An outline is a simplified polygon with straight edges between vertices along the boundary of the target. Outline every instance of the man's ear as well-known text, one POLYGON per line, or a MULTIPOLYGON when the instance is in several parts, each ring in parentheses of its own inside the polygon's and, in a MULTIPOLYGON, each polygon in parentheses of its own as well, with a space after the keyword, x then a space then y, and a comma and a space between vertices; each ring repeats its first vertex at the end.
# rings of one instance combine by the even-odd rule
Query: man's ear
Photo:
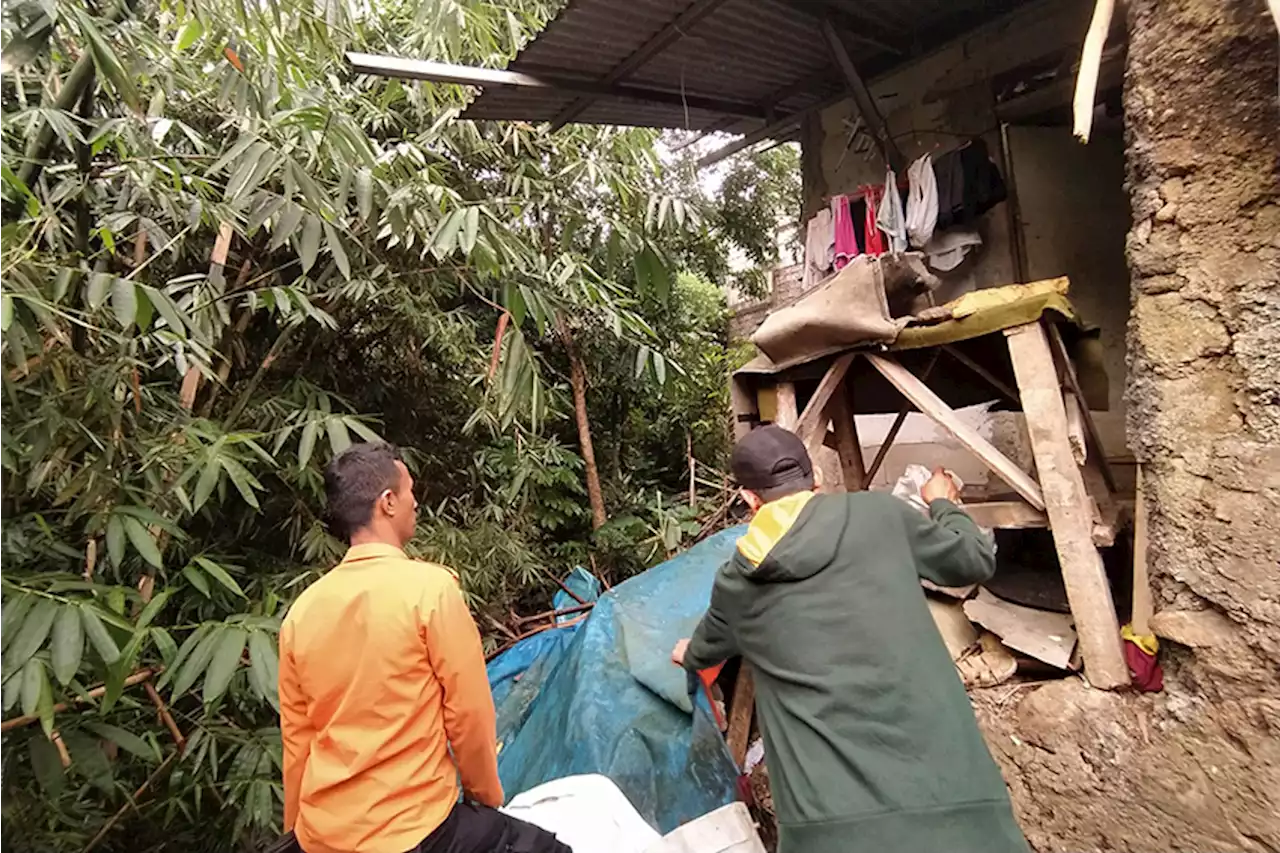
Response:
POLYGON ((396 496, 394 490, 388 489, 380 494, 375 504, 375 508, 383 515, 390 517, 394 516, 396 512, 396 496))

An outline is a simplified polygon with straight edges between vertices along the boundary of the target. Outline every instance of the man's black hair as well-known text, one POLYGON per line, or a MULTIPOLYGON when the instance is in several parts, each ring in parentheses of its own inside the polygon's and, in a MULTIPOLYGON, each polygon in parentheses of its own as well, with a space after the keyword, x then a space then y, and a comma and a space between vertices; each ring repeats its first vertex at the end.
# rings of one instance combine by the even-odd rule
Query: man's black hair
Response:
POLYGON ((750 490, 756 493, 764 503, 769 503, 799 492, 812 491, 815 485, 815 480, 812 474, 782 485, 763 489, 756 489, 750 490))
POLYGON ((371 523, 375 502, 387 489, 396 490, 401 476, 395 462, 403 462, 401 451, 395 445, 384 442, 367 442, 354 444, 334 457, 326 467, 324 475, 327 507, 326 514, 329 526, 334 535, 347 542, 354 533, 371 523))

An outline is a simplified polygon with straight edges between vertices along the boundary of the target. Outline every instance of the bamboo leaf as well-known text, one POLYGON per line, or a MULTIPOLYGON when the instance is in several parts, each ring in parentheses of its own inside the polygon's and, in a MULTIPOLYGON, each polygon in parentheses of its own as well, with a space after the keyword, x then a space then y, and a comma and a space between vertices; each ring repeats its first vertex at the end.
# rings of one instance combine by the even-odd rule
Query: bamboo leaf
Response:
POLYGON ((94 311, 98 310, 104 303, 115 279, 110 273, 96 272, 89 277, 86 293, 86 300, 89 308, 94 311))
POLYGON ((175 39, 174 46, 175 52, 185 51, 195 43, 204 32, 204 27, 198 18, 192 17, 182 28, 175 39))
POLYGON ((43 663, 38 658, 33 658, 25 662, 21 676, 22 680, 21 707, 23 715, 29 716, 37 713, 42 693, 47 689, 48 683, 43 663))
POLYGON ((112 290, 111 305, 116 318, 122 328, 128 328, 135 320, 137 314, 138 304, 135 284, 131 281, 121 278, 117 278, 113 281, 112 290))
POLYGON ((371 171, 362 168, 355 173, 355 180, 356 198, 359 215, 362 220, 368 220, 372 213, 373 199, 373 188, 371 171))
POLYGON ((456 238, 465 217, 465 209, 454 209, 448 213, 441 222, 437 232, 432 241, 432 250, 437 258, 442 258, 452 252, 456 247, 456 238))
POLYGON ((476 243, 480 218, 480 207, 472 206, 466 209, 464 225, 460 245, 465 255, 470 255, 476 243))
POLYGON ((158 753, 149 743, 133 733, 114 725, 98 722, 88 722, 86 727, 104 739, 115 744, 123 750, 150 763, 156 763, 159 759, 158 753))
POLYGON ((224 587, 239 597, 246 597, 242 589, 235 579, 220 565, 203 557, 196 557, 195 560, 206 573, 217 581, 224 587))
POLYGON ((29 753, 35 778, 45 796, 55 799, 64 791, 66 774, 56 747, 48 738, 33 737, 29 739, 29 753))
POLYGON ((122 567, 126 549, 127 535, 125 531, 123 517, 113 513, 108 519, 106 530, 107 553, 111 562, 117 569, 122 567))
POLYGON ((13 638, 17 636, 25 617, 37 600, 37 596, 21 592, 10 595, 9 599, 4 604, 3 610, 0 614, 0 644, 6 650, 13 638))
MULTIPOLYGON (((189 657, 214 627, 209 624, 204 624, 191 633, 178 650, 173 660, 169 662, 166 669, 157 682, 157 688, 162 689, 167 686, 189 657)), ((153 629, 154 634, 161 629, 153 629)))
POLYGON ((108 80, 122 99, 136 111, 140 112, 141 108, 139 96, 131 78, 112 48, 86 11, 73 3, 64 8, 76 19, 80 29, 90 47, 100 77, 108 80))
POLYGON ((170 633, 165 628, 154 627, 149 630, 151 636, 166 668, 173 666, 178 652, 178 648, 170 633))
POLYGON ((79 608, 73 605, 60 607, 52 630, 51 661, 54 676, 61 685, 66 685, 75 675, 79 668, 83 655, 85 638, 79 608))
POLYGON ((224 456, 219 461, 245 502, 255 509, 260 509, 254 490, 262 488, 261 484, 238 462, 234 459, 224 456))
POLYGON ((119 648, 111 636, 98 613, 92 606, 86 604, 79 607, 85 634, 94 648, 105 663, 109 665, 113 664, 120 656, 119 648))
POLYGON ((187 659, 182 662, 181 667, 173 682, 172 698, 176 699, 186 694, 209 665, 214 653, 219 647, 223 634, 229 629, 219 626, 211 630, 203 637, 187 659))
POLYGON ((205 597, 211 597, 211 590, 207 578, 202 574, 200 570, 193 565, 187 565, 182 571, 183 576, 187 578, 205 597))
POLYGON ((139 615, 136 624, 136 629, 141 630, 147 628, 164 607, 174 592, 169 589, 165 589, 155 596, 148 602, 139 615))
POLYGON ((135 549, 145 561, 156 568, 163 568, 163 560, 155 539, 139 520, 131 516, 125 516, 124 521, 124 527, 129 540, 135 549))
POLYGON ((12 673, 22 668, 44 644, 48 637, 59 609, 59 602, 49 599, 42 599, 37 602, 23 621, 21 628, 5 654, 4 661, 4 671, 12 673))
POLYGON ((227 628, 219 640, 215 651, 208 666, 203 684, 203 697, 206 710, 224 694, 239 665, 246 644, 247 634, 242 628, 227 628))
POLYGON ((211 454, 205 465, 197 482, 193 498, 193 506, 197 511, 205 504, 217 486, 222 472, 222 467, 217 456, 211 454))
POLYGON ((346 280, 350 280, 351 276, 350 262, 337 232, 330 223, 324 222, 324 228, 328 247, 335 263, 346 280))
POLYGON ((250 660, 251 664, 250 673, 251 682, 256 692, 275 709, 279 711, 278 686, 278 655, 276 647, 269 636, 260 631, 255 631, 250 634, 249 641, 250 660))
POLYGON ((351 440, 344 423, 340 417, 331 416, 325 419, 326 430, 333 455, 338 454, 350 447, 351 440))
POLYGON ((277 218, 273 219, 270 247, 273 250, 280 248, 294 235, 305 211, 298 205, 290 202, 283 207, 277 218))
POLYGON ((316 420, 312 419, 307 421, 301 432, 298 450, 298 458, 299 470, 306 467, 313 453, 315 444, 318 434, 318 425, 316 420))
POLYGON ((7 332, 12 322, 14 314, 13 298, 6 292, 0 300, 0 331, 7 332))
POLYGON ((184 321, 183 316, 169 295, 153 287, 145 285, 141 289, 172 331, 179 334, 184 333, 187 325, 184 321))
POLYGON ((320 218, 312 214, 307 214, 299 244, 299 255, 302 267, 304 273, 310 270, 314 264, 318 253, 322 224, 320 218))

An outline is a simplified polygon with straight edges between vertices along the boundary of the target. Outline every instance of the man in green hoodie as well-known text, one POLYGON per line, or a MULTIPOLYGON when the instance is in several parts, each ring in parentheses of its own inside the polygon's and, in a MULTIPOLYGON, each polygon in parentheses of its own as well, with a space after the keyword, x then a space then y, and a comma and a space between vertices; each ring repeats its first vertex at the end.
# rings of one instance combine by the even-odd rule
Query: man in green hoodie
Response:
POLYGON ((671 657, 693 673, 738 655, 754 669, 757 707, 780 831, 779 853, 1027 853, 1003 780, 982 739, 967 696, 930 614, 919 583, 921 577, 947 587, 986 581, 996 568, 991 542, 957 505, 956 484, 940 469, 920 492, 929 505, 929 518, 887 493, 815 494, 812 463, 801 440, 784 429, 770 425, 747 434, 734 449, 730 468, 754 516, 732 559, 718 571, 708 609, 691 638, 678 643, 671 657))

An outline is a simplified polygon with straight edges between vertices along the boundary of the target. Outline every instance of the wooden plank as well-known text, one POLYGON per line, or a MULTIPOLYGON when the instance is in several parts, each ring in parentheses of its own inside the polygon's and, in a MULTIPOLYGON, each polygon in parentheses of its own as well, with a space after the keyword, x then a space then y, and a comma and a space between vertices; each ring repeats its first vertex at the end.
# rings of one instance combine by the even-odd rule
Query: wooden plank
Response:
POLYGON ((1129 684, 1129 674, 1122 650, 1114 604, 1101 559, 1092 539, 1092 516, 1081 472, 1073 457, 1067 434, 1067 420, 1056 370, 1046 332, 1038 322, 1005 331, 1018 386, 1056 548, 1079 637, 1088 678, 1093 685, 1109 690, 1129 684))
POLYGON ((845 491, 858 491, 865 490, 867 477, 862 449, 858 435, 850 388, 845 384, 831 401, 831 417, 836 443, 836 448, 841 464, 845 491))
POLYGON ((827 408, 834 395, 843 385, 845 377, 854 358, 855 353, 847 353, 832 362, 798 420, 793 431, 808 445, 814 436, 821 436, 820 429, 825 432, 827 422, 830 417, 827 408))
POLYGON ((1048 326, 1048 341, 1062 367, 1063 376, 1071 392, 1079 402, 1085 429, 1099 459, 1099 470, 1109 490, 1113 492, 1118 491, 1115 478, 1110 466, 1100 432, 1081 389, 1075 367, 1057 326, 1051 322, 1048 326))
POLYGON ((991 501, 979 503, 965 504, 961 508, 981 527, 992 529, 1024 529, 1045 528, 1049 526, 1048 516, 1043 512, 1022 501, 991 501))
POLYGON ((1144 492, 1143 471, 1140 465, 1136 473, 1137 480, 1134 513, 1134 543, 1133 582, 1131 624, 1133 632, 1139 636, 1151 633, 1150 623, 1153 612, 1153 602, 1148 578, 1147 563, 1148 541, 1148 519, 1144 492))
POLYGON ((1045 509, 1045 501, 1038 484, 996 448, 973 427, 966 423, 921 380, 902 367, 898 362, 882 356, 867 354, 867 358, 875 368, 922 412, 931 418, 988 466, 1036 509, 1045 509))
POLYGON ((963 612, 969 619, 996 634, 1006 646, 1061 669, 1068 669, 1077 640, 1076 631, 1072 630, 1070 615, 1021 606, 998 598, 985 589, 980 589, 977 596, 963 604, 963 612))
POLYGON ((751 431, 759 420, 759 414, 756 401, 747 379, 740 376, 730 376, 730 397, 733 422, 734 441, 740 440, 751 431))
POLYGON ((898 173, 902 173, 907 165, 896 143, 887 131, 886 123, 865 83, 852 61, 838 32, 829 19, 822 20, 822 29, 830 54, 840 69, 850 95, 880 154, 882 160, 898 173))
POLYGON ((978 640, 978 633, 964 612, 962 602, 958 601, 942 601, 932 598, 926 598, 927 606, 953 661, 957 659, 978 640))
POLYGON ((1018 403, 1019 399, 1015 390, 1011 388, 1004 382, 960 350, 950 345, 944 345, 940 348, 988 382, 992 387, 1014 403, 1018 403))
POLYGON ((1083 408, 1079 400, 1074 394, 1067 392, 1064 396, 1064 404, 1067 420, 1067 433, 1074 459, 1078 465, 1084 465, 1088 455, 1088 444, 1085 432, 1083 408))
POLYGON ((798 421, 796 394, 794 384, 790 382, 779 382, 775 387, 776 398, 774 424, 794 432, 798 421))
POLYGON ((748 663, 742 659, 735 684, 726 741, 735 764, 740 770, 744 765, 745 759, 748 748, 751 723, 754 710, 755 691, 753 674, 748 663))
MULTIPOLYGON (((862 489, 868 489, 873 481, 913 406, 910 401, 906 401, 900 409, 879 448, 863 480, 862 489)), ((938 360, 941 350, 935 349, 921 375, 922 380, 927 380, 938 360)))

